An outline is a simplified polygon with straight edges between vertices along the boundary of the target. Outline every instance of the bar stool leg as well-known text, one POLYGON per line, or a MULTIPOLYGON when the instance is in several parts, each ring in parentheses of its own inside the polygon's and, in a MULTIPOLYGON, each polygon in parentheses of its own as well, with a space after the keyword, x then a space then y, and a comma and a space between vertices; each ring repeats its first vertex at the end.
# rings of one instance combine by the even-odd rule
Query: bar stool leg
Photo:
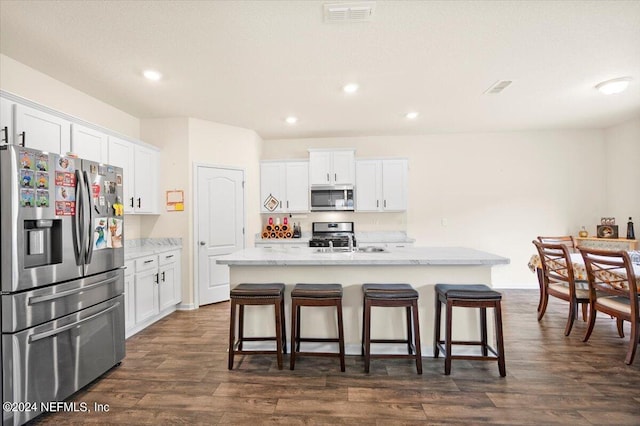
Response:
POLYGON ((413 343, 412 322, 412 312, 411 307, 407 306, 405 309, 406 310, 406 314, 407 336, 407 342, 408 354, 411 354, 410 355, 414 353, 413 343))
POLYGON ((441 320, 442 304, 439 298, 439 294, 435 294, 435 320, 434 341, 434 345, 433 350, 434 354, 434 358, 439 358, 439 344, 441 337, 441 320))
POLYGON ((276 302, 275 310, 276 328, 276 337, 277 359, 278 369, 282 371, 283 365, 283 350, 282 343, 283 345, 282 327, 283 319, 281 314, 283 301, 284 300, 280 299, 276 302))
POLYGON ((361 349, 361 356, 363 356, 364 358, 365 352, 365 318, 366 314, 365 303, 365 299, 363 296, 363 300, 362 321, 362 328, 361 349))
POLYGON ((415 345, 416 365, 418 374, 422 374, 422 365, 421 344, 419 323, 418 308, 418 304, 417 300, 412 301, 413 321, 413 332, 415 345))
POLYGON ((244 308, 245 308, 244 304, 240 303, 239 306, 238 328, 238 350, 242 350, 243 348, 244 332, 244 308))
POLYGON ((228 369, 231 370, 233 369, 234 357, 235 329, 236 325, 236 301, 232 298, 231 305, 230 321, 229 336, 228 361, 228 369))
POLYGON ((291 337, 290 370, 294 370, 296 353, 300 348, 295 348, 298 344, 298 340, 297 336, 299 333, 298 329, 299 323, 298 319, 299 307, 296 298, 292 298, 292 302, 291 313, 292 314, 291 321, 291 337))
POLYGON ((370 328, 371 306, 371 302, 365 297, 364 306, 364 322, 363 326, 364 332, 364 346, 365 368, 365 373, 369 373, 370 367, 370 328))
POLYGON ((452 340, 452 301, 447 301, 446 309, 445 334, 445 353, 445 375, 450 375, 452 359, 451 360, 452 340))
POLYGON ((481 352, 483 356, 488 356, 487 343, 488 345, 487 334, 487 320, 486 307, 481 307, 480 310, 481 344, 481 352))
POLYGON ((340 359, 341 372, 345 372, 345 356, 344 333, 343 320, 342 305, 342 301, 341 299, 337 301, 336 310, 337 308, 338 332, 340 359))
POLYGON ((284 354, 287 354, 287 349, 286 330, 286 326, 284 302, 284 295, 282 301, 280 305, 281 319, 282 329, 281 333, 282 337, 282 349, 284 354))
POLYGON ((494 310, 495 316, 496 338, 497 342, 498 362, 499 372, 502 377, 506 377, 506 371, 504 350, 503 333, 502 321, 501 308, 501 302, 497 300, 494 310))

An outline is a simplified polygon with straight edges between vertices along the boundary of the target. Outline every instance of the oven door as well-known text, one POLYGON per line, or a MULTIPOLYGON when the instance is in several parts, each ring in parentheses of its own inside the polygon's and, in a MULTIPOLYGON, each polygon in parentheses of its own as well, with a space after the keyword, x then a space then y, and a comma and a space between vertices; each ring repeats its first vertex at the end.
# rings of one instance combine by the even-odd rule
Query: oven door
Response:
POLYGON ((117 297, 47 323, 16 333, 2 334, 3 392, 4 401, 37 403, 37 411, 3 412, 3 424, 19 425, 41 414, 40 402, 62 401, 100 376, 122 360, 125 355, 124 304, 123 295, 117 297))

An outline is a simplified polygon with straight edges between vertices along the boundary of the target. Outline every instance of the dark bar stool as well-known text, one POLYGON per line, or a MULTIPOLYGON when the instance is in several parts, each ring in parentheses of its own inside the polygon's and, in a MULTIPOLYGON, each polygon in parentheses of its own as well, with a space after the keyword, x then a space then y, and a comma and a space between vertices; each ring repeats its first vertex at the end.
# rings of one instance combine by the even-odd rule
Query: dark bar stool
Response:
POLYGON ((342 302, 343 290, 341 284, 299 284, 295 285, 291 295, 292 304, 291 309, 291 344, 290 369, 294 370, 296 355, 303 355, 333 357, 340 357, 341 372, 345 372, 345 359, 344 334, 342 308, 342 302), (304 338, 300 336, 300 310, 301 306, 314 307, 336 306, 337 315, 338 338, 318 338, 308 337, 304 338), (304 352, 300 351, 300 342, 331 342, 339 344, 339 352, 304 352))
POLYGON ((284 317, 284 284, 280 283, 253 284, 243 283, 238 285, 230 291, 231 307, 229 341, 228 370, 232 370, 235 354, 249 355, 254 354, 277 354, 278 369, 282 369, 283 361, 282 352, 286 353, 286 333, 284 317), (275 315, 275 337, 244 337, 244 309, 245 305, 274 305, 275 315), (243 343, 249 341, 276 341, 276 350, 243 350, 243 343), (236 317, 236 309, 239 305, 238 332, 238 340, 235 339, 236 317))
POLYGON ((449 375, 451 371, 451 360, 456 359, 493 361, 497 359, 499 371, 502 377, 506 376, 501 309, 501 302, 502 294, 483 284, 473 285, 437 284, 435 288, 436 293, 434 345, 434 358, 438 358, 440 350, 445 354, 445 375, 449 375), (452 341, 452 313, 453 307, 480 308, 481 336, 481 341, 452 341), (495 317, 496 349, 488 345, 487 338, 487 323, 486 308, 494 308, 495 317), (482 355, 453 355, 451 345, 473 345, 481 347, 482 355), (441 340, 441 313, 442 303, 446 303, 446 323, 445 340, 441 340), (494 355, 490 357, 489 352, 494 355))
POLYGON ((363 284, 362 289, 364 294, 362 353, 365 358, 365 372, 369 373, 371 358, 398 358, 415 359, 418 374, 422 374, 422 362, 418 310, 418 293, 410 284, 363 284), (371 339, 371 310, 372 306, 385 307, 406 307, 407 339, 371 339), (371 343, 407 343, 408 354, 370 354, 371 343))

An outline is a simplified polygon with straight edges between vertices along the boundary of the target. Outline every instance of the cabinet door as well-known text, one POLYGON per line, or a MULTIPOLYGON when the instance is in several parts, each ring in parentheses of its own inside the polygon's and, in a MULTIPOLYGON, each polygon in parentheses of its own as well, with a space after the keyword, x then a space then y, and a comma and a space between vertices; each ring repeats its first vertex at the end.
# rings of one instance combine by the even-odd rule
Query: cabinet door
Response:
POLYGON ((65 154, 71 150, 70 137, 70 131, 71 123, 68 121, 53 115, 19 104, 15 104, 15 126, 16 138, 14 143, 23 145, 26 147, 59 154, 65 154))
POLYGON ((174 296, 174 290, 176 278, 175 275, 175 268, 173 264, 161 268, 159 272, 159 310, 162 311, 167 308, 175 305, 174 296))
POLYGON ((291 212, 309 212, 309 166, 308 162, 291 162, 286 164, 286 211, 291 212))
POLYGON ((285 164, 280 162, 263 162, 260 166, 261 177, 260 182, 260 200, 261 204, 260 208, 262 213, 273 213, 282 212, 286 204, 286 194, 285 183, 286 179, 285 164), (273 196, 279 202, 275 210, 270 210, 265 207, 265 203, 269 196, 273 196))
POLYGON ((13 117, 13 111, 14 103, 4 98, 0 98, 0 145, 9 144, 13 143, 14 138, 13 117))
POLYGON ((135 304, 135 316, 137 325, 153 317, 159 312, 158 305, 158 286, 157 282, 158 276, 158 272, 156 268, 148 271, 137 273, 135 276, 135 290, 134 294, 135 304))
POLYGON ((354 151, 334 151, 332 157, 332 173, 330 176, 332 183, 339 184, 349 184, 353 185, 355 182, 355 155, 354 151))
POLYGON ((331 165, 332 156, 330 151, 312 151, 309 155, 309 185, 325 185, 333 183, 331 172, 332 174, 331 165))
POLYGON ((111 136, 108 139, 108 163, 112 165, 123 169, 123 195, 124 213, 129 214, 134 213, 134 174, 133 170, 134 164, 134 143, 111 136))
POLYGON ((78 157, 101 163, 108 163, 108 138, 106 134, 77 124, 72 124, 71 137, 71 143, 72 151, 79 156, 78 157))
POLYGON ((381 200, 381 162, 378 160, 358 160, 356 163, 356 184, 355 188, 356 202, 355 207, 356 211, 378 211, 382 209, 381 200))
POLYGON ((125 310, 124 308, 125 316, 125 330, 130 330, 135 325, 136 321, 135 314, 136 310, 135 303, 135 282, 134 275, 125 275, 124 280, 124 296, 125 310))
POLYGON ((155 151, 140 145, 135 145, 134 166, 134 211, 137 213, 157 213, 158 169, 158 153, 155 151))
POLYGON ((408 167, 407 160, 382 160, 382 187, 383 209, 386 211, 403 211, 407 209, 407 171, 408 167))

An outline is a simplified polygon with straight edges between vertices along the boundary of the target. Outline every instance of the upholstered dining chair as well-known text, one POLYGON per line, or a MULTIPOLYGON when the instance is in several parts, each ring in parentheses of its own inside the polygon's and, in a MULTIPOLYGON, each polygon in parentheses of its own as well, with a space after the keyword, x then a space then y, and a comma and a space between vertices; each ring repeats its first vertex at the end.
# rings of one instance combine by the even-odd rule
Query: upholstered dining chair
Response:
POLYGON ((583 341, 587 342, 594 328, 597 312, 602 312, 617 318, 619 335, 623 338, 622 327, 623 321, 629 321, 631 325, 630 342, 624 363, 629 365, 633 363, 640 336, 640 319, 638 299, 638 283, 629 254, 624 251, 607 251, 594 249, 580 248, 584 260, 589 282, 590 306, 589 323, 583 341))
POLYGON ((570 334, 578 309, 579 304, 583 305, 583 311, 589 302, 589 293, 587 289, 577 288, 572 264, 569 249, 566 244, 546 244, 534 240, 533 242, 539 254, 542 270, 542 297, 541 304, 538 314, 538 322, 542 319, 546 311, 549 295, 569 302, 569 313, 565 329, 565 337, 570 334))

